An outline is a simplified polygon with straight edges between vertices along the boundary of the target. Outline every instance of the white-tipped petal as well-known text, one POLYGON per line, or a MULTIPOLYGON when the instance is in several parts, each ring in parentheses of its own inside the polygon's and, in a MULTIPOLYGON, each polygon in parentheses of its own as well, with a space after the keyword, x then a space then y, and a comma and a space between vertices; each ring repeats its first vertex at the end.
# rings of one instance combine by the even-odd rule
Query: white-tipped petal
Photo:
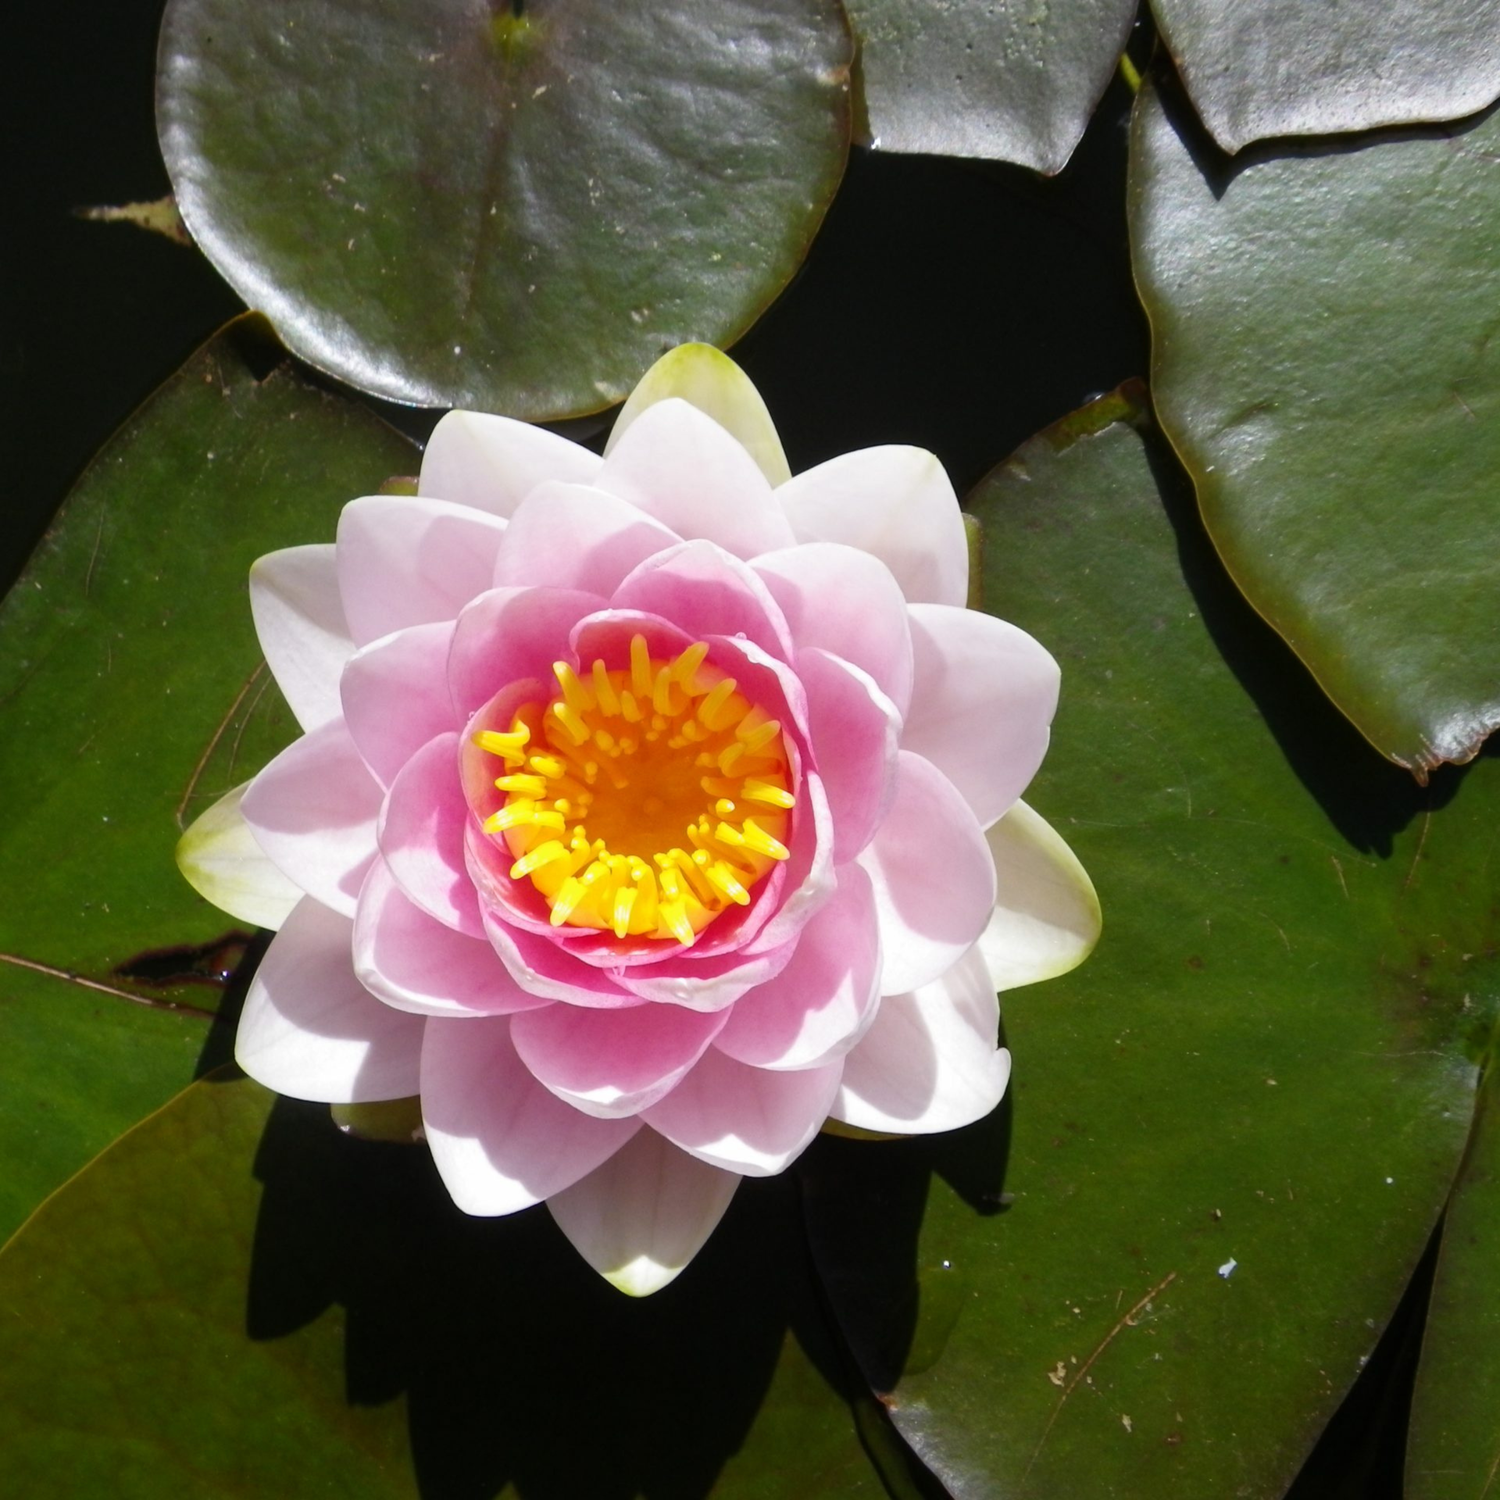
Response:
POLYGON ((661 357, 642 378, 619 412, 604 451, 607 456, 630 426, 647 408, 665 399, 680 398, 712 418, 745 448, 773 488, 788 481, 791 472, 772 419, 757 389, 737 364, 715 347, 700 342, 681 345, 661 357))
POLYGON ((355 648, 338 591, 334 544, 316 544, 285 549, 262 556, 250 569, 250 604, 259 641, 274 678, 302 728, 308 731, 340 715, 339 674, 355 648))
POLYGON ((531 490, 547 480, 589 483, 602 461, 591 451, 541 428, 506 417, 458 410, 446 414, 434 429, 423 456, 418 493, 508 518, 531 490))
POLYGON ((722 1217, 738 1185, 741 1176, 695 1159, 650 1129, 643 1129, 592 1174, 547 1200, 547 1206, 558 1225, 586 1261, 620 1291, 639 1298, 653 1294, 674 1280, 705 1242, 722 1217))
POLYGON ((996 990, 1006 990, 1060 976, 1083 962, 1098 941, 1102 923, 1100 905, 1090 878, 1067 844, 1043 818, 1021 800, 985 833, 997 873, 997 905, 978 943, 996 990))
POLYGON ((175 854, 178 867, 191 886, 209 902, 239 920, 270 929, 280 928, 304 893, 264 854, 241 813, 240 802, 249 782, 226 793, 195 820, 178 841, 175 854))

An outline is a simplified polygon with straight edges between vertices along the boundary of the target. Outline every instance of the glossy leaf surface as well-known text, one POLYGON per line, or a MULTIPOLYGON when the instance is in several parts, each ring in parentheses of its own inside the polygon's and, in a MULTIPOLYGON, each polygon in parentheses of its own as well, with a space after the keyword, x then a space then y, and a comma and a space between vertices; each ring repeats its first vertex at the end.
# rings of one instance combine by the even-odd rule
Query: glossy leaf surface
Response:
POLYGON ((226 974, 241 960, 250 934, 196 896, 178 873, 172 852, 184 824, 283 745, 296 729, 262 666, 244 582, 253 558, 278 546, 330 537, 340 504, 415 462, 412 446, 357 407, 304 383, 250 319, 208 344, 133 416, 88 469, 0 612, 0 1007, 0 1236, 13 1230, 40 1198, 191 1079, 226 974))
POLYGON ((1156 94, 1139 98, 1132 143, 1130 214, 1137 279, 1153 325, 1156 404, 1165 429, 1194 478, 1206 523, 1230 571, 1258 611, 1281 633, 1339 706, 1382 753, 1421 776, 1440 762, 1466 760, 1500 720, 1500 507, 1494 503, 1500 458, 1500 347, 1491 337, 1500 291, 1500 266, 1490 249, 1500 236, 1500 115, 1446 138, 1388 141, 1345 151, 1263 158, 1234 169, 1206 159, 1178 130, 1156 94))
POLYGON ((622 1297, 584 1266, 541 1208, 506 1220, 471 1220, 453 1208, 424 1148, 363 1143, 341 1136, 322 1107, 277 1100, 257 1084, 200 1081, 110 1149, 59 1194, 0 1253, 0 1440, 14 1492, 44 1500, 101 1492, 127 1500, 181 1493, 244 1496, 354 1494, 373 1500, 439 1495, 557 1497, 684 1493, 725 1500, 880 1499, 885 1493, 856 1439, 849 1410, 819 1370, 837 1371, 812 1291, 790 1179, 744 1191, 710 1246, 676 1285, 643 1303, 622 1297))
POLYGON ((1475 1078, 1464 1044, 1475 1013, 1464 997, 1494 991, 1496 918, 1488 900, 1500 766, 1490 759, 1420 789, 1361 742, 1233 589, 1181 493, 1161 493, 1127 401, 1115 396, 1032 441, 969 497, 982 522, 984 606, 1043 638, 1062 664, 1062 700, 1046 765, 1026 796, 1076 850, 1099 890, 1105 933, 1091 959, 1069 976, 1004 996, 1004 1039, 1015 1059, 1009 1098, 991 1119, 951 1136, 879 1147, 826 1141, 811 1166, 814 1249, 837 1311, 875 1388, 889 1391, 895 1422, 956 1497, 1280 1495, 1372 1348, 1424 1246, 1448 1190, 1469 1125, 1475 1078))
POLYGON ((849 0, 848 9, 861 45, 860 64, 869 134, 876 149, 1004 160, 1052 174, 1065 166, 1116 66, 1137 8, 1133 0, 1080 0, 1063 6, 1035 3, 998 6, 978 0, 849 0))
POLYGON ((1500 93, 1500 5, 1494 0, 1391 0, 1379 5, 1347 5, 1334 0, 1152 0, 1152 8, 1163 38, 1205 123, 1223 148, 1232 152, 1255 140, 1273 136, 1330 134, 1426 121, 1452 120, 1483 108, 1500 93))
POLYGON ((597 0, 530 0, 523 10, 459 0, 291 0, 271 7, 226 0, 172 0, 161 37, 158 106, 163 149, 185 221, 208 255, 250 305, 267 313, 291 349, 347 382, 393 400, 545 418, 598 410, 621 399, 659 353, 684 340, 730 343, 757 317, 796 270, 840 178, 849 139, 850 35, 836 0, 677 0, 644 8, 597 0))

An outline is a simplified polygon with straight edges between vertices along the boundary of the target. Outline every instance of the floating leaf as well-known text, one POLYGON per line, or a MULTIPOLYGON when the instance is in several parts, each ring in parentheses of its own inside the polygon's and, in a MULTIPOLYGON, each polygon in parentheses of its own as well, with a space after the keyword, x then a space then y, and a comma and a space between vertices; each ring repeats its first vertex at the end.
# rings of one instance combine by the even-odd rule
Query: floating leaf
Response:
POLYGON ((1500 4, 1493 0, 1391 0, 1379 5, 1350 5, 1331 0, 1152 0, 1152 9, 1165 42, 1205 123, 1224 149, 1233 152, 1260 138, 1290 135, 1321 135, 1427 121, 1450 120, 1478 111, 1500 94, 1500 4))
POLYGON ((414 462, 411 446, 356 406, 316 389, 294 374, 250 319, 210 342, 133 417, 91 465, 0 611, 0 917, 0 1212, 0 1235, 9 1233, 42 1196, 191 1078, 227 971, 236 965, 249 935, 197 897, 179 874, 172 854, 183 825, 287 741, 296 730, 261 664, 245 592, 249 564, 271 548, 331 534, 339 504, 414 462))
POLYGON ((997 5, 979 0, 848 0, 848 9, 861 45, 860 68, 872 145, 884 150, 1001 159, 1052 174, 1064 168, 1116 67, 1136 11, 1134 0, 1079 0, 1063 6, 1032 0, 997 5))
POLYGON ((44 1206, 0 1254, 0 1436, 9 1487, 32 1500, 71 1500, 77 1496, 358 1494, 362 1497, 689 1494, 720 1500, 880 1500, 884 1490, 859 1445, 847 1406, 820 1372, 838 1368, 812 1291, 790 1179, 744 1190, 711 1244, 675 1286, 642 1304, 620 1296, 580 1261, 541 1207, 507 1220, 468 1219, 452 1206, 424 1150, 344 1138, 321 1107, 280 1101, 252 1082, 209 1079, 194 1085, 115 1145, 44 1206))
POLYGON ((1159 495, 1151 457, 1115 397, 1026 445, 970 497, 983 523, 984 604, 1044 639, 1062 664, 1063 695, 1047 763, 1027 797, 1067 838, 1098 886, 1105 936, 1074 974, 1003 997, 1014 1070, 1009 1099, 991 1119, 945 1138, 879 1146, 824 1140, 810 1165, 810 1219, 818 1265, 867 1374, 918 1453, 957 1497, 1280 1495, 1376 1341, 1427 1241, 1455 1171, 1472 1110, 1474 1071, 1463 1050, 1475 996, 1495 991, 1497 920, 1490 895, 1500 764, 1488 759, 1420 788, 1361 742, 1233 589, 1183 495, 1159 495))
POLYGON ((1259 612, 1282 634, 1336 703, 1381 752, 1422 776, 1439 762, 1468 760, 1500 718, 1500 507, 1494 502, 1500 459, 1500 346, 1492 340, 1500 270, 1491 248, 1500 236, 1500 115, 1448 138, 1390 141, 1353 150, 1267 158, 1233 168, 1204 163, 1150 90, 1141 95, 1134 127, 1130 215, 1138 282, 1153 325, 1156 402, 1164 428, 1193 476, 1205 520, 1229 570, 1259 612))
POLYGON ((292 350, 350 383, 393 400, 545 418, 598 410, 620 400, 659 354, 681 341, 732 342, 765 309, 798 267, 839 181, 848 144, 850 37, 837 0, 674 0, 642 7, 597 0, 529 0, 524 8, 454 0, 286 0, 272 7, 231 0, 171 0, 163 23, 158 96, 162 147, 185 221, 210 258, 248 303, 268 314, 292 350))

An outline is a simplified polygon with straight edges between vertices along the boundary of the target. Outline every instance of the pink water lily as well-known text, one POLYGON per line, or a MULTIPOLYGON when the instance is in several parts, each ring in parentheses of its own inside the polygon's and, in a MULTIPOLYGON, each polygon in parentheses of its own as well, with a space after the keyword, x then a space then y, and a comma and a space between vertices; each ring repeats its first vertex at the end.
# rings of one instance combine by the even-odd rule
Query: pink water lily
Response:
POLYGON ((1022 630, 969 608, 967 535, 951 485, 934 456, 908 447, 871 448, 791 477, 763 403, 738 368, 715 350, 689 345, 660 361, 623 409, 603 458, 547 432, 499 417, 453 412, 433 432, 416 496, 365 496, 344 507, 335 542, 271 553, 252 570, 252 608, 267 661, 305 734, 188 830, 179 859, 197 889, 238 916, 279 928, 248 993, 236 1053, 246 1072, 280 1093, 344 1105, 420 1095, 423 1133, 454 1201, 470 1214, 504 1215, 543 1201, 582 1256, 624 1290, 643 1295, 672 1279, 712 1231, 742 1176, 780 1173, 829 1119, 884 1134, 948 1130, 982 1117, 1001 1099, 1011 1064, 997 1044, 997 991, 1060 973, 1084 957, 1098 932, 1098 904, 1076 859, 1019 796, 1043 758, 1058 690, 1057 664, 1022 630))

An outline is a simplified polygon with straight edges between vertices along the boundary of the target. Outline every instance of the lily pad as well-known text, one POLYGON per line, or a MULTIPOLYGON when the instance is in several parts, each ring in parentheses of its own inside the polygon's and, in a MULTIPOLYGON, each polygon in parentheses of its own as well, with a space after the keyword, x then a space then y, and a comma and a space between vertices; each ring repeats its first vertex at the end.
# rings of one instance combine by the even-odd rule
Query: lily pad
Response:
POLYGON ((1493 0, 1394 0, 1374 6, 1341 4, 1336 0, 1152 0, 1152 9, 1163 38, 1206 125, 1224 150, 1234 152, 1253 141, 1272 136, 1323 135, 1419 122, 1450 120, 1475 112, 1500 95, 1500 4, 1493 0))
POLYGON ((1500 267, 1490 249, 1500 235, 1500 114, 1442 138, 1392 140, 1343 151, 1270 156, 1232 168, 1195 147, 1151 89, 1141 94, 1133 127, 1130 218, 1137 278, 1153 327, 1154 396, 1164 428, 1193 477, 1207 526, 1231 573, 1257 610, 1281 633, 1336 703, 1381 752, 1421 777, 1443 761, 1465 761, 1500 721, 1500 507, 1495 502, 1500 459, 1500 354, 1489 309, 1500 303, 1500 267))
POLYGON ((1135 0, 1080 0, 1061 6, 1037 0, 999 6, 979 0, 848 0, 847 8, 861 44, 860 71, 871 145, 882 150, 1000 159, 1053 175, 1066 165, 1122 54, 1136 8, 1135 0))
POLYGON ((749 1187, 687 1275, 646 1304, 620 1296, 581 1262, 541 1208, 503 1220, 468 1219, 452 1206, 424 1150, 341 1137, 324 1108, 277 1100, 255 1083, 207 1078, 120 1140, 43 1208, 0 1254, 0 1441, 14 1492, 43 1500, 99 1493, 135 1500, 181 1493, 249 1497, 350 1493, 377 1500, 435 1495, 565 1497, 679 1493, 725 1500, 879 1500, 885 1491, 859 1444, 848 1407, 821 1371, 840 1376, 812 1286, 791 1179, 749 1187))
POLYGON ((1142 420, 1139 394, 1112 397, 1027 444, 969 497, 982 522, 984 605, 1038 635, 1060 659, 1064 691, 1047 762, 1027 796, 1076 850, 1099 889, 1105 936, 1089 961, 1069 976, 1001 997, 1014 1067, 1010 1098, 990 1120, 944 1138, 883 1147, 824 1141, 809 1168, 814 1252, 841 1323, 901 1430, 956 1497, 1281 1495, 1378 1339, 1448 1194, 1472 1113, 1475 1075, 1464 1041, 1499 979, 1490 862, 1500 801, 1500 763, 1488 758, 1420 788, 1364 745, 1244 602, 1214 556, 1190 502, 1132 424, 1142 420))
POLYGON ((535 419, 587 413, 616 403, 663 350, 686 340, 730 343, 756 319, 798 268, 839 181, 848 147, 851 40, 837 0, 672 0, 644 7, 605 0, 532 0, 516 6, 450 0, 288 0, 271 7, 226 0, 173 0, 166 8, 159 59, 158 116, 164 154, 185 223, 213 262, 250 305, 266 313, 294 352, 356 386, 394 400, 430 406, 466 406, 535 419))
POLYGON ((0 611, 0 935, 0 1237, 12 1231, 41 1198, 192 1077, 225 981, 252 937, 192 893, 177 871, 173 849, 186 822, 291 738, 296 729, 262 665, 245 592, 249 565, 262 551, 330 533, 340 503, 414 463, 412 446, 354 404, 319 390, 294 373, 256 320, 242 320, 205 347, 129 420, 85 474, 0 611))

